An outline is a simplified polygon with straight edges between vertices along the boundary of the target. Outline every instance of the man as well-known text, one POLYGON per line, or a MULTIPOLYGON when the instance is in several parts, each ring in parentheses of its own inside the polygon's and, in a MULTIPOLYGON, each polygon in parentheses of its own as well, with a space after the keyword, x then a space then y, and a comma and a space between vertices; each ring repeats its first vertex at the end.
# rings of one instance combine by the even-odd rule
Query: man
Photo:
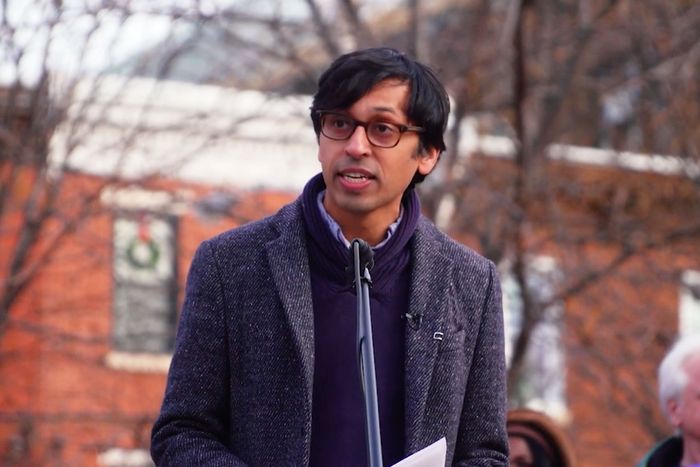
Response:
POLYGON ((672 348, 660 364, 658 372, 659 396, 662 409, 671 423, 677 430, 675 435, 663 441, 652 449, 640 462, 639 467, 687 467, 700 466, 700 334, 691 334, 681 338, 672 348))
POLYGON ((367 466, 364 409, 356 353, 356 300, 349 266, 349 241, 360 237, 374 247, 371 303, 383 463, 390 465, 446 436, 448 465, 474 466, 506 465, 504 350, 500 288, 494 264, 445 236, 420 214, 420 203, 412 187, 430 173, 445 147, 442 139, 449 111, 448 95, 430 69, 391 48, 361 50, 339 57, 321 77, 311 110, 322 173, 309 181, 299 199, 269 218, 235 229, 201 244, 193 260, 162 410, 153 430, 152 455, 158 465, 277 466, 367 466))

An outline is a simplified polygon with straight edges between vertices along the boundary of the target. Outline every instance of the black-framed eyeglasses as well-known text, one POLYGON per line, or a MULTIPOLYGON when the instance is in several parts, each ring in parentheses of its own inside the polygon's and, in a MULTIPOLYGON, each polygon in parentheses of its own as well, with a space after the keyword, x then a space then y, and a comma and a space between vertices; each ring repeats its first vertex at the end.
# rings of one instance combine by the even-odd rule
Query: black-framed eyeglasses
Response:
POLYGON ((321 133, 329 139, 341 141, 349 139, 355 131, 358 126, 363 127, 367 136, 369 142, 374 146, 382 148, 391 148, 396 146, 399 142, 403 133, 408 132, 414 132, 421 133, 426 130, 421 127, 393 123, 377 118, 364 122, 355 119, 344 113, 318 110, 317 113, 320 118, 320 127, 321 133))

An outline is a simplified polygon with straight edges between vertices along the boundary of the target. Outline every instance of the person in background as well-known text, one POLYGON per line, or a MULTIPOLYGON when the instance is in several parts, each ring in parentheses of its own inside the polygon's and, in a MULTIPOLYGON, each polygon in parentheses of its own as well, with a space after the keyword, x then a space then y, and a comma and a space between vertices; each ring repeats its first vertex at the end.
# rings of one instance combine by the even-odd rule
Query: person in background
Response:
POLYGON ((637 467, 700 467, 700 333, 682 336, 672 347, 662 361, 658 369, 658 386, 660 406, 667 418, 676 430, 675 434, 659 443, 646 454, 637 467))
POLYGON ((510 452, 509 457, 509 466, 514 467, 572 467, 576 466, 574 452, 572 446, 561 427, 556 424, 550 417, 538 411, 522 408, 509 411, 507 417, 507 433, 510 452))
POLYGON ((357 320, 355 288, 348 270, 350 240, 363 238, 375 251, 370 294, 383 464, 388 466, 445 437, 448 466, 506 466, 507 458, 504 337, 500 284, 494 263, 447 236, 421 214, 420 202, 414 186, 431 173, 445 147, 443 137, 449 113, 449 100, 445 89, 431 69, 390 47, 357 50, 337 58, 320 78, 310 113, 319 147, 320 173, 310 179, 299 198, 272 216, 220 234, 199 246, 189 271, 185 297, 161 411, 152 431, 151 454, 157 466, 271 466, 354 467, 367 465, 364 410, 356 347, 357 320))

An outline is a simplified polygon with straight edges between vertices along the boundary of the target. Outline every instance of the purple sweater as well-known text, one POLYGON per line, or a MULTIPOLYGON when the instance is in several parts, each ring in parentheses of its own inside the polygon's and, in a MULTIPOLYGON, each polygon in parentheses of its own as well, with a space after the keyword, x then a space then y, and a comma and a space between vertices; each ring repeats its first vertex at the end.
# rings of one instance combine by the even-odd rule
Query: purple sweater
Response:
MULTIPOLYGON (((334 237, 318 209, 316 197, 325 186, 320 175, 313 178, 303 190, 303 207, 308 239, 314 316, 315 354, 310 467, 367 465, 367 451, 365 435, 364 405, 360 381, 356 348, 357 319, 355 288, 352 282, 352 274, 348 269, 350 255, 348 249, 334 237)), ((420 205, 416 194, 410 190, 403 198, 404 216, 396 231, 385 245, 375 250, 375 264, 371 271, 370 305, 371 309, 383 458, 384 465, 391 465, 404 458, 404 332, 405 320, 401 317, 407 312, 410 275, 410 242, 420 214, 420 205)))

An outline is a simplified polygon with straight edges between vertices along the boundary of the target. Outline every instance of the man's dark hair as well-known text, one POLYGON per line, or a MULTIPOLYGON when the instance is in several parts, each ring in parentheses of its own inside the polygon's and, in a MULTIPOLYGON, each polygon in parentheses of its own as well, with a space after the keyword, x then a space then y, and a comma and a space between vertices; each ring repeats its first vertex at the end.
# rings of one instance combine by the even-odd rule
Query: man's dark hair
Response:
MULTIPOLYGON (((317 110, 336 110, 347 109, 369 92, 376 84, 388 79, 397 79, 407 83, 411 92, 406 113, 410 123, 424 128, 425 132, 420 134, 421 151, 431 147, 437 149, 440 153, 446 149, 443 136, 446 128, 450 107, 448 96, 443 86, 431 69, 395 49, 385 47, 360 50, 348 53, 337 58, 319 79, 318 90, 314 97, 311 109, 311 116, 317 137, 320 137, 320 117, 317 110)), ((410 187, 424 180, 425 176, 417 172, 412 181, 410 187)))

